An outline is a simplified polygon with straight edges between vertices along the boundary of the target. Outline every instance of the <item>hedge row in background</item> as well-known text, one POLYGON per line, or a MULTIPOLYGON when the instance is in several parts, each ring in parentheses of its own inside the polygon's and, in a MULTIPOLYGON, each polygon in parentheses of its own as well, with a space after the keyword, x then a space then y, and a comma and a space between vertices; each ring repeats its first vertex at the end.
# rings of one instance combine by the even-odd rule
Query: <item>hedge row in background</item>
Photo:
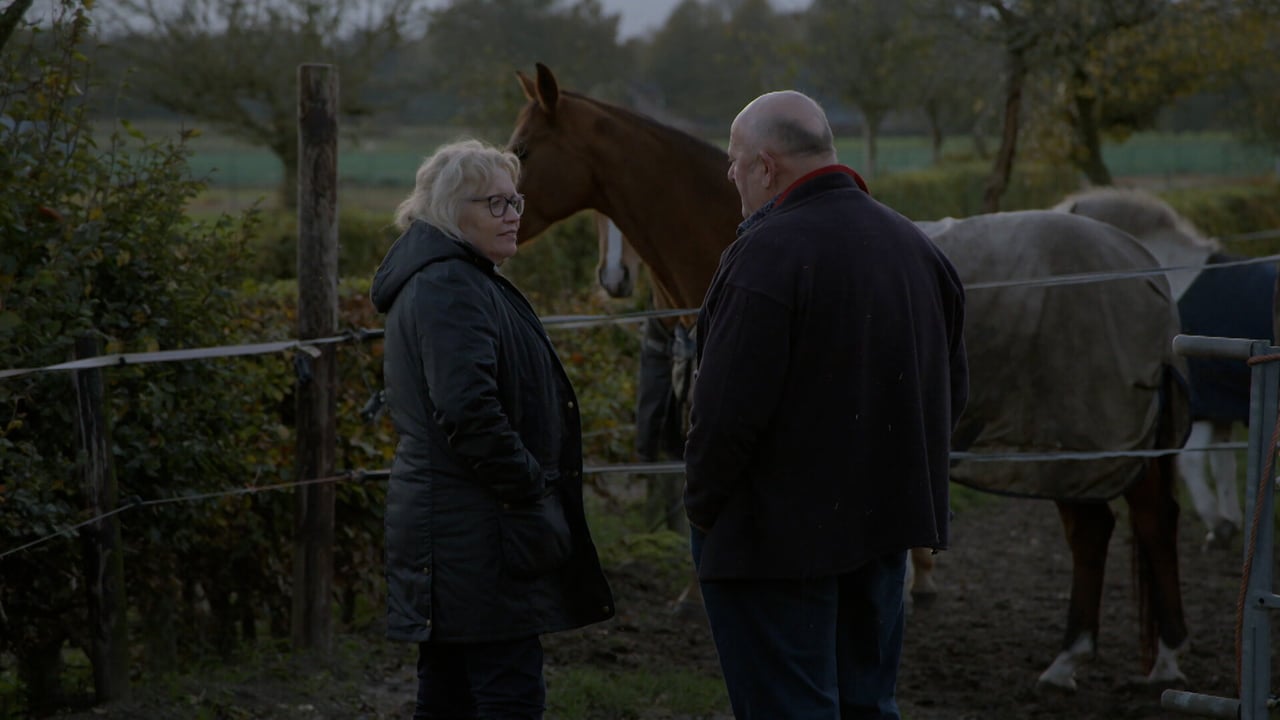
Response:
MULTIPOLYGON (((958 162, 926 170, 884 176, 871 182, 872 195, 911 218, 923 221, 979 214, 988 171, 986 163, 958 162)), ((541 239, 522 248, 506 269, 523 288, 545 298, 574 295, 592 284, 596 250, 593 226, 584 215, 566 220, 541 239)), ((1206 234, 1222 238, 1280 227, 1280 184, 1272 179, 1205 187, 1165 190, 1157 193, 1206 234)), ((383 255, 399 233, 386 214, 356 208, 339 212, 339 273, 348 278, 371 277, 383 255)), ((255 277, 265 280, 294 278, 296 271, 296 219, 278 210, 263 210, 260 230, 252 242, 255 277)), ((1024 164, 1014 174, 1002 204, 1004 210, 1047 208, 1081 188, 1078 176, 1071 168, 1024 164)), ((1266 240, 1229 242, 1229 250, 1249 255, 1273 254, 1280 242, 1266 240)))

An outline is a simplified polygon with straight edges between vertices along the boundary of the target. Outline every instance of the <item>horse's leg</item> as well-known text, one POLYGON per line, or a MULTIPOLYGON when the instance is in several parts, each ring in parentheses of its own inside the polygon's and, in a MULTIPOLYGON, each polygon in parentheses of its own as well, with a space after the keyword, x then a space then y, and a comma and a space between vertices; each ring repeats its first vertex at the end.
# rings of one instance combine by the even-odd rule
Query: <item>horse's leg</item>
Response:
POLYGON ((680 622, 706 620, 706 614, 700 584, 695 570, 690 577, 690 581, 672 604, 672 612, 680 622))
MULTIPOLYGON (((1214 529, 1219 517, 1217 509, 1218 501, 1209 484, 1210 478, 1206 472, 1209 460, 1209 452, 1198 450, 1180 452, 1177 457, 1177 468, 1189 493, 1195 511, 1208 530, 1206 544, 1212 542, 1214 529)), ((1190 433, 1184 447, 1189 448, 1204 447, 1212 443, 1213 425, 1207 421, 1197 421, 1192 424, 1190 433)))
POLYGON ((1108 545, 1115 523, 1114 515, 1106 503, 1083 503, 1064 501, 1056 501, 1065 536, 1071 551, 1073 560, 1072 583, 1066 631, 1061 651, 1050 666, 1040 676, 1037 682, 1037 689, 1051 688, 1076 691, 1075 671, 1095 655, 1100 606, 1108 545))
MULTIPOLYGON (((1216 506, 1215 521, 1211 528, 1207 542, 1214 547, 1229 547, 1232 539, 1242 528, 1242 513, 1237 484, 1237 467, 1235 451, 1223 450, 1209 453, 1209 467, 1216 492, 1216 506)), ((1212 424, 1212 440, 1215 444, 1229 442, 1231 438, 1232 424, 1216 422, 1212 424)))
POLYGON ((1134 573, 1137 580, 1144 657, 1150 662, 1146 682, 1160 686, 1186 681, 1178 666, 1178 657, 1185 649, 1188 636, 1182 605, 1177 548, 1177 527, 1179 508, 1175 498, 1171 463, 1167 457, 1150 461, 1142 479, 1125 493, 1134 537, 1134 573))
POLYGON ((937 586, 933 576, 935 564, 934 552, 929 548, 912 548, 908 565, 907 580, 906 587, 913 601, 924 603, 934 598, 937 594, 937 586))

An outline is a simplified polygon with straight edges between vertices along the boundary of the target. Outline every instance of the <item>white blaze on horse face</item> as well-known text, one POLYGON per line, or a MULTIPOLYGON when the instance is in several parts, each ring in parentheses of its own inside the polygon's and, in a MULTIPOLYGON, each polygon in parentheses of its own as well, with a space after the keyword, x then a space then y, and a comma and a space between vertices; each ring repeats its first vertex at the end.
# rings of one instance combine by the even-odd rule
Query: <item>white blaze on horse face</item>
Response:
POLYGON ((610 219, 602 214, 596 212, 596 221, 598 240, 600 248, 597 275, 598 282, 611 298, 631 297, 634 289, 634 278, 638 269, 638 261, 622 233, 610 219))

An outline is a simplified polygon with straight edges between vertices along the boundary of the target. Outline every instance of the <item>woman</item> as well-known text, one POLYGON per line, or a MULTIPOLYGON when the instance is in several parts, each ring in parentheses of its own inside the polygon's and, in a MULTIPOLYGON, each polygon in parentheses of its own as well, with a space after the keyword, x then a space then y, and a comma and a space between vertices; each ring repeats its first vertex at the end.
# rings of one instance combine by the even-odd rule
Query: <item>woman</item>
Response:
POLYGON ((555 351, 528 301, 496 268, 515 253, 523 198, 516 190, 520 162, 514 155, 469 139, 441 147, 418 168, 415 189, 399 207, 395 222, 404 231, 385 257, 373 280, 372 300, 387 316, 383 364, 388 404, 399 439, 387 494, 386 527, 389 638, 419 643, 417 718, 541 718, 546 705, 541 634, 583 626, 613 616, 613 601, 586 524, 582 501, 582 449, 577 399, 555 351))

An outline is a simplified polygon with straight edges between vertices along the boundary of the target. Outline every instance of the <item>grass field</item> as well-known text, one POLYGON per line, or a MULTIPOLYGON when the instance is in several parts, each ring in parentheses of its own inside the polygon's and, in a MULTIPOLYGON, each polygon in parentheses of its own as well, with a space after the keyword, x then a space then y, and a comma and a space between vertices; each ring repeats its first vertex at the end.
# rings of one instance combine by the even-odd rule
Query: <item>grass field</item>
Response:
MULTIPOLYGON (((1207 175, 1237 177, 1266 175, 1277 171, 1279 160, 1224 133, 1145 133, 1103 148, 1105 158, 1114 176, 1170 177, 1190 175, 1207 175)), ((477 134, 463 127, 405 127, 390 131, 351 132, 340 140, 339 175, 344 185, 407 189, 422 158, 442 142, 472 134, 495 143, 505 140, 500 130, 477 134)), ((211 131, 192 140, 192 172, 208 179, 212 188, 233 189, 273 188, 282 178, 278 161, 266 151, 211 131)), ((931 165, 931 153, 927 139, 920 136, 893 136, 881 138, 878 149, 881 174, 924 169, 931 165)), ((842 161, 860 170, 864 162, 861 138, 840 139, 837 146, 842 161)), ((946 157, 972 157, 975 152, 968 137, 950 137, 942 149, 946 157)), ((148 124, 141 128, 155 139, 174 135, 178 126, 171 124, 148 124)), ((994 139, 988 147, 996 148, 994 139)))

